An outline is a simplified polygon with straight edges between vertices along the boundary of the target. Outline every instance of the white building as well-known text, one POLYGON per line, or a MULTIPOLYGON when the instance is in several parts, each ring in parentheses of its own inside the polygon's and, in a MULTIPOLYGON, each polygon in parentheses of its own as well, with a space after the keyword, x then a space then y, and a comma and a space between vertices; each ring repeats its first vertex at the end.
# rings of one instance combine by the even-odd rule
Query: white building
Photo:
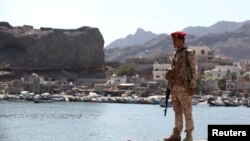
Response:
POLYGON ((120 85, 122 83, 126 83, 128 78, 126 77, 128 76, 116 76, 114 73, 109 80, 108 80, 106 84, 112 86, 116 87, 120 85))
POLYGON ((207 46, 189 46, 191 47, 187 47, 195 52, 195 57, 196 55, 197 59, 199 59, 203 61, 206 61, 210 59, 213 59, 214 55, 214 51, 212 50, 207 46))
POLYGON ((222 57, 220 54, 220 56, 216 56, 214 50, 207 46, 190 46, 189 49, 193 50, 195 54, 195 58, 197 63, 197 70, 199 71, 210 70, 215 68, 215 65, 224 65, 231 64, 230 60, 226 57, 222 57))
POLYGON ((212 50, 207 46, 190 46, 189 49, 193 50, 195 54, 195 58, 197 63, 197 69, 200 71, 204 70, 208 70, 214 68, 215 65, 213 61, 214 57, 214 51, 212 50))
POLYGON ((141 83, 145 82, 145 78, 143 77, 139 77, 139 75, 138 74, 134 76, 130 77, 132 76, 116 76, 114 73, 108 81, 107 79, 106 85, 108 86, 112 86, 116 87, 121 85, 120 84, 132 83, 136 85, 136 86, 140 84, 141 83))
POLYGON ((168 69, 171 67, 171 64, 161 64, 157 62, 153 64, 153 79, 154 81, 165 80, 165 78, 164 77, 167 70, 168 69))
POLYGON ((205 74, 213 79, 213 80, 217 78, 222 78, 224 77, 229 79, 238 81, 241 76, 239 67, 237 66, 239 65, 234 64, 236 65, 228 66, 229 65, 224 66, 218 65, 214 67, 216 68, 209 71, 205 71, 205 74))

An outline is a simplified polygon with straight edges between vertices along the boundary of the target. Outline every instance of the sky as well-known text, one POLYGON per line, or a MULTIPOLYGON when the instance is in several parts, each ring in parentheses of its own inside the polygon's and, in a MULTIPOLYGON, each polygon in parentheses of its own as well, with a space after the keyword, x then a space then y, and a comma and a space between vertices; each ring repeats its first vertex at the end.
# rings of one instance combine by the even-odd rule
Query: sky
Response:
POLYGON ((105 42, 105 46, 117 39, 124 38, 128 35, 136 32, 137 28, 141 28, 146 31, 150 31, 157 34, 164 33, 169 34, 177 30, 182 30, 187 27, 192 26, 210 26, 219 21, 229 21, 242 22, 250 19, 250 0, 0 0, 0 21, 4 21, 8 22, 13 26, 31 25, 35 28, 45 27, 69 29, 75 29, 84 26, 96 27, 100 30, 105 42))

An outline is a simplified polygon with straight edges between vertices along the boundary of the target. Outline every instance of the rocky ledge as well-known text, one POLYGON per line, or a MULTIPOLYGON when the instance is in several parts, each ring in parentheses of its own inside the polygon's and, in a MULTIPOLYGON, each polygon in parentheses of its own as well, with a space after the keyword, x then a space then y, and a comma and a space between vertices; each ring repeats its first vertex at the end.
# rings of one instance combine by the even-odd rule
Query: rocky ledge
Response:
POLYGON ((42 27, 39 29, 35 29, 31 26, 27 25, 16 27, 11 26, 8 22, 0 22, 0 61, 1 69, 22 70, 58 70, 62 69, 73 70, 80 70, 89 71, 99 69, 104 66, 104 53, 103 49, 104 45, 104 40, 98 28, 94 28, 85 26, 77 29, 60 29, 46 28, 42 27))

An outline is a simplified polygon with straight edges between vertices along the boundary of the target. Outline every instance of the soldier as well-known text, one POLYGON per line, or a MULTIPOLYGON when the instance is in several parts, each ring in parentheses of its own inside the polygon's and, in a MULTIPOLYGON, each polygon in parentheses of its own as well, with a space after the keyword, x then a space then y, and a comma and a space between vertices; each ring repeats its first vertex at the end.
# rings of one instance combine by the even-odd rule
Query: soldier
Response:
MULTIPOLYGON (((181 132, 183 129, 183 116, 184 114, 185 122, 185 128, 186 136, 184 140, 182 141, 193 141, 192 133, 194 129, 193 119, 192 114, 192 97, 194 93, 196 86, 195 80, 196 74, 195 61, 194 56, 194 52, 186 47, 185 46, 185 37, 186 33, 184 32, 179 31, 171 33, 173 44, 176 49, 172 62, 171 74, 166 74, 169 78, 169 75, 171 75, 171 79, 167 81, 169 82, 167 87, 169 87, 171 91, 171 98, 173 106, 173 109, 175 113, 175 126, 172 133, 168 138, 164 138, 164 141, 181 141, 181 132)), ((167 77, 165 78, 168 79, 167 77)))

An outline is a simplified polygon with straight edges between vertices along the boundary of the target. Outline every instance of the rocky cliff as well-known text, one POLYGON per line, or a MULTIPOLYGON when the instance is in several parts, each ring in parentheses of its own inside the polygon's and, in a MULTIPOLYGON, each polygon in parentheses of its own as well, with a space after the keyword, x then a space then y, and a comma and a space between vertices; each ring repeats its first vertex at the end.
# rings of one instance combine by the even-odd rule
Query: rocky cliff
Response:
POLYGON ((6 22, 0 22, 0 63, 8 66, 12 70, 59 70, 63 69, 72 70, 81 70, 86 71, 95 70, 103 67, 104 63, 104 53, 103 49, 104 45, 104 40, 98 28, 86 27, 86 26, 76 29, 59 29, 47 28, 33 29, 33 27, 25 25, 20 27, 14 27, 10 25, 6 22))

